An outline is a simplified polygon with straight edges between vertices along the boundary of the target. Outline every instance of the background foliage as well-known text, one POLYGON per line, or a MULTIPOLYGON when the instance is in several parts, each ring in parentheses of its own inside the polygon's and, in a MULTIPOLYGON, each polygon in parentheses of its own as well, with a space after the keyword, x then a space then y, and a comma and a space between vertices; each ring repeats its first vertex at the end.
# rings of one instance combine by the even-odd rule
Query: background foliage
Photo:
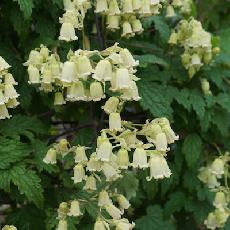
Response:
MULTIPOLYGON (((208 191, 197 178, 198 170, 208 158, 218 156, 219 150, 223 152, 230 149, 229 135, 230 119, 230 19, 230 1, 197 1, 194 10, 194 16, 202 22, 205 29, 220 37, 221 53, 210 66, 206 66, 190 80, 180 60, 181 50, 177 47, 170 47, 167 42, 171 31, 179 19, 179 17, 172 21, 161 16, 152 16, 144 21, 145 33, 129 40, 121 40, 117 34, 105 34, 107 47, 117 41, 124 47, 128 47, 140 62, 138 75, 141 79, 138 84, 142 100, 138 103, 129 103, 123 113, 124 119, 142 122, 147 119, 163 116, 168 117, 173 124, 173 128, 180 136, 180 141, 173 146, 169 158, 169 163, 173 173, 170 179, 165 179, 159 182, 155 181, 147 182, 145 172, 137 174, 129 173, 119 181, 119 188, 131 199, 133 204, 128 213, 129 219, 136 221, 136 229, 147 230, 177 230, 204 229, 203 221, 212 209, 213 194, 208 191), (211 85, 212 95, 204 95, 201 89, 201 78, 207 78, 211 85)), ((57 19, 63 12, 62 0, 1 0, 0 5, 0 53, 12 67, 12 71, 15 78, 19 83, 17 90, 21 95, 20 99, 21 106, 14 111, 15 114, 11 120, 0 121, 0 205, 10 203, 10 207, 0 214, 8 224, 15 224, 19 230, 31 230, 54 229, 56 224, 56 210, 59 203, 69 198, 73 188, 69 174, 63 170, 67 166, 63 165, 52 166, 44 164, 42 160, 50 144, 61 137, 67 137, 75 144, 94 145, 96 136, 99 130, 106 125, 106 120, 100 109, 101 103, 74 103, 61 107, 54 107, 52 95, 45 95, 27 84, 27 74, 22 64, 27 58, 30 50, 42 44, 57 50, 63 57, 70 48, 74 49, 81 48, 81 34, 78 42, 67 44, 57 40, 60 26, 57 19)), ((81 230, 92 229, 93 220, 89 217, 94 215, 89 203, 85 211, 85 216, 79 225, 81 230)), ((92 32, 92 24, 96 19, 88 17, 86 29, 91 41, 91 49, 101 48, 96 36, 92 32)), ((76 229, 77 220, 69 218, 69 230, 76 229)), ((230 229, 229 220, 224 229, 230 229)))

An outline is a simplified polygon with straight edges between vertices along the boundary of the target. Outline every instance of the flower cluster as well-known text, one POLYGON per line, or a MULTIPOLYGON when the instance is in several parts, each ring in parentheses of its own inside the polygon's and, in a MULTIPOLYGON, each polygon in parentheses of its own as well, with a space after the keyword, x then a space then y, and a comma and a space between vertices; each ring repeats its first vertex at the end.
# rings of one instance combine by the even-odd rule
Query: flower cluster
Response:
POLYGON ((135 36, 135 34, 139 34, 143 32, 143 28, 140 19, 143 17, 147 17, 155 14, 159 14, 159 11, 162 7, 162 0, 105 0, 96 0, 96 6, 95 13, 100 13, 106 15, 106 24, 108 29, 112 31, 120 30, 122 27, 122 36, 127 38, 135 36))
POLYGON ((61 28, 60 33, 59 40, 63 40, 68 42, 70 41, 77 40, 78 38, 75 33, 75 29, 82 30, 83 28, 83 24, 85 16, 87 12, 91 7, 91 4, 89 0, 72 0, 74 1, 68 0, 64 0, 64 6, 65 12, 61 18, 59 20, 62 25, 61 28))
POLYGON ((186 15, 190 15, 192 11, 193 0, 174 0, 167 6, 166 11, 166 17, 172 17, 176 15, 175 10, 173 9, 178 9, 181 14, 186 15))
POLYGON ((15 226, 11 225, 6 225, 1 229, 4 230, 17 230, 17 228, 15 226))
POLYGON ((139 79, 135 76, 136 68, 138 61, 135 61, 128 49, 124 49, 115 44, 114 46, 110 47, 103 51, 94 51, 78 50, 74 52, 70 51, 67 57, 68 60, 63 63, 60 60, 59 56, 56 54, 52 54, 46 47, 42 46, 38 49, 31 51, 28 60, 24 65, 28 66, 29 84, 39 84, 42 91, 47 92, 55 92, 54 105, 61 105, 66 103, 66 101, 99 101, 105 97, 105 89, 108 88, 112 92, 117 93, 122 100, 127 101, 132 100, 137 101, 140 99, 136 83, 139 79))
MULTIPOLYGON (((138 169, 145 169, 149 168, 150 176, 145 179, 149 180, 170 177, 171 173, 165 157, 166 153, 169 149, 168 145, 173 143, 179 138, 175 134, 166 118, 158 118, 151 121, 147 121, 145 125, 133 124, 132 122, 122 121, 120 115, 117 111, 119 100, 115 97, 110 97, 103 107, 106 113, 109 114, 109 128, 101 130, 101 134, 97 139, 97 143, 96 150, 92 153, 88 153, 90 148, 83 146, 70 146, 67 140, 63 139, 53 146, 47 153, 43 161, 48 164, 55 164, 58 156, 62 157, 68 154, 72 154, 75 162, 72 179, 75 184, 82 185, 82 189, 89 193, 97 192, 102 189, 100 193, 97 195, 99 212, 98 218, 95 224, 95 229, 106 229, 106 225, 115 225, 119 229, 131 229, 134 225, 129 223, 127 219, 121 219, 125 209, 128 209, 130 205, 128 201, 122 194, 118 194, 115 190, 110 190, 110 185, 115 181, 122 177, 122 173, 129 168, 138 169), (100 210, 105 210, 113 219, 106 222, 100 210), (118 203, 119 209, 113 204, 118 203)), ((81 215, 80 207, 82 202, 79 200, 75 200, 70 203, 70 208, 66 208, 66 214, 62 219, 59 214, 59 226, 66 225, 65 216, 70 214, 74 216, 81 215)), ((66 202, 64 207, 69 207, 66 202)), ((61 229, 66 229, 61 227, 57 229, 61 229)))
POLYGON ((228 173, 228 162, 230 161, 229 154, 230 153, 226 153, 225 155, 218 158, 217 158, 205 167, 202 167, 198 176, 199 179, 209 187, 212 191, 216 193, 215 196, 213 203, 215 210, 209 214, 206 220, 205 221, 205 225, 210 229, 214 230, 217 228, 223 228, 228 219, 230 215, 229 205, 230 203, 230 191, 226 183, 225 187, 221 185, 220 181, 225 177, 225 182, 227 181, 228 173))
POLYGON ((10 108, 14 108, 20 103, 16 100, 19 96, 14 87, 14 86, 18 84, 14 79, 11 73, 8 72, 8 70, 11 66, 0 56, 0 119, 10 118, 11 117, 8 112, 8 109, 10 108))
POLYGON ((173 31, 169 39, 169 43, 173 45, 178 44, 184 48, 184 52, 181 57, 182 58, 182 62, 184 66, 188 71, 190 79, 192 78, 196 72, 198 72, 203 65, 210 63, 212 59, 214 54, 218 53, 218 48, 212 48, 211 38, 211 34, 207 32, 202 28, 202 24, 198 21, 194 19, 188 20, 190 21, 184 20, 180 21, 179 25, 175 31, 173 31))

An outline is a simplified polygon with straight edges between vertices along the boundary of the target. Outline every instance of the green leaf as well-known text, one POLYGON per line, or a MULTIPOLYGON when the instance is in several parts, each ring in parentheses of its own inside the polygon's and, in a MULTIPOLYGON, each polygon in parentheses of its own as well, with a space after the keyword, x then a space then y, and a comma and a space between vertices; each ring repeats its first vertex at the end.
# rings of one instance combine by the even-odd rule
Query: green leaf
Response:
POLYGON ((186 161, 188 165, 190 168, 194 167, 194 166, 197 162, 201 154, 202 148, 202 141, 200 137, 200 136, 195 133, 193 134, 189 134, 186 138, 184 142, 182 147, 182 151, 185 156, 186 161))
POLYGON ((174 225, 167 220, 164 220, 163 217, 163 211, 161 207, 157 205, 153 206, 149 206, 147 209, 147 215, 140 218, 135 221, 136 225, 136 229, 145 230, 175 230, 175 229, 174 225))
POLYGON ((166 88, 162 87, 162 86, 155 83, 149 82, 140 81, 138 82, 139 92, 141 97, 140 104, 144 110, 149 110, 153 116, 157 117, 162 116, 171 117, 172 113, 172 109, 170 105, 171 101, 172 100, 167 97, 165 97, 165 92, 166 88))
POLYGON ((41 180, 35 171, 26 168, 24 164, 18 164, 13 167, 10 171, 10 176, 11 174, 12 181, 18 188, 21 194, 25 194, 29 201, 35 202, 36 206, 41 207, 43 203, 43 189, 41 185, 41 180))
POLYGON ((34 0, 15 0, 13 1, 17 1, 20 7, 20 9, 23 13, 25 18, 28 19, 29 19, 32 13, 32 10, 34 6, 33 1, 34 0))
POLYGON ((190 96, 190 100, 192 107, 196 113, 199 119, 202 119, 204 115, 205 111, 205 102, 203 97, 201 93, 197 90, 192 90, 190 96))
POLYGON ((215 113, 214 117, 213 115, 212 123, 217 126, 218 129, 223 136, 227 136, 228 134, 229 128, 230 126, 229 113, 225 112, 227 111, 221 110, 223 111, 219 110, 216 110, 215 113))
POLYGON ((183 208, 186 201, 186 197, 185 194, 180 191, 176 191, 178 192, 171 193, 169 199, 165 205, 164 210, 165 215, 168 217, 170 217, 170 215, 181 210, 183 208))
POLYGON ((10 192, 10 188, 11 178, 10 174, 8 170, 0 170, 0 189, 2 189, 7 192, 10 192))
POLYGON ((217 97, 217 103, 224 109, 226 109, 230 114, 230 98, 229 94, 220 93, 217 97))
POLYGON ((139 60, 140 63, 139 64, 140 67, 147 67, 149 63, 150 64, 157 64, 162 66, 166 68, 170 67, 169 66, 169 65, 165 60, 161 58, 156 56, 157 55, 148 54, 144 54, 146 55, 134 55, 135 59, 139 60))
POLYGON ((3 138, 0 138, 1 147, 0 150, 0 169, 4 169, 8 168, 11 164, 22 160, 23 158, 31 153, 31 147, 26 144, 20 142, 16 140, 12 140, 3 138))
POLYGON ((180 92, 179 90, 175 97, 175 100, 187 110, 190 111, 191 107, 191 103, 189 99, 190 95, 190 93, 188 89, 182 89, 180 92))

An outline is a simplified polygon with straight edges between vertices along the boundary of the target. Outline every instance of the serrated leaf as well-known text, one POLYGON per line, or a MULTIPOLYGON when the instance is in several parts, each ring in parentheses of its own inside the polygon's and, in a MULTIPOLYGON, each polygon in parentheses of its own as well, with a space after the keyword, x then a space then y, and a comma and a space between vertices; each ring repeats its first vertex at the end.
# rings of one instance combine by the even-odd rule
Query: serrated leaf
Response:
POLYGON ((34 7, 33 0, 14 0, 17 1, 20 7, 20 9, 23 13, 25 18, 27 19, 31 17, 29 16, 31 16, 33 7, 34 7))
POLYGON ((175 96, 175 100, 187 110, 190 111, 191 107, 191 103, 189 99, 190 93, 188 89, 181 89, 183 90, 179 91, 178 92, 175 96))
POLYGON ((139 60, 140 63, 139 64, 140 67, 147 67, 149 63, 150 64, 157 64, 162 66, 166 68, 170 67, 169 66, 169 65, 165 60, 161 58, 156 56, 157 55, 148 54, 144 54, 146 55, 134 55, 135 59, 139 60))
POLYGON ((174 225, 167 220, 164 220, 163 217, 163 211, 161 207, 157 205, 153 206, 149 206, 147 209, 147 214, 144 216, 140 218, 135 221, 136 225, 136 229, 143 230, 175 230, 175 229, 174 225))
POLYGON ((212 123, 217 126, 218 129, 223 136, 229 135, 228 134, 229 128, 230 126, 229 113, 226 112, 222 110, 223 111, 219 110, 216 110, 215 113, 214 117, 213 115, 212 123))
POLYGON ((186 201, 186 196, 183 192, 179 191, 175 192, 171 194, 170 195, 169 199, 165 205, 164 210, 165 215, 168 217, 172 214, 179 211, 183 208, 186 201))
POLYGON ((8 170, 0 170, 0 189, 2 189, 7 192, 10 192, 10 188, 11 178, 10 174, 8 170))
POLYGON ((230 114, 230 98, 229 94, 220 93, 217 97, 216 100, 219 105, 224 109, 228 111, 230 114))
POLYGON ((43 189, 41 185, 41 180, 35 171, 26 168, 24 164, 18 164, 13 167, 10 171, 10 176, 11 174, 12 181, 18 188, 21 194, 25 194, 29 201, 35 202, 36 206, 41 207, 43 203, 43 189))
POLYGON ((194 167, 194 166, 197 162, 201 154, 202 148, 202 141, 200 137, 200 136, 195 133, 193 134, 189 134, 184 141, 182 148, 182 151, 185 156, 186 161, 189 167, 194 167))
POLYGON ((196 113, 199 119, 202 119, 204 115, 205 111, 205 102, 203 97, 201 93, 197 90, 192 90, 190 96, 190 100, 192 107, 196 113))
POLYGON ((20 142, 16 140, 7 139, 3 138, 0 138, 1 147, 0 150, 0 169, 4 169, 8 168, 11 164, 22 160, 23 158, 31 153, 31 147, 28 145, 20 142))
POLYGON ((170 105, 171 101, 171 99, 170 99, 164 95, 166 88, 163 87, 157 84, 150 82, 139 81, 138 83, 139 91, 141 98, 140 103, 144 110, 149 110, 153 116, 158 117, 162 116, 171 117, 172 113, 172 109, 170 105))

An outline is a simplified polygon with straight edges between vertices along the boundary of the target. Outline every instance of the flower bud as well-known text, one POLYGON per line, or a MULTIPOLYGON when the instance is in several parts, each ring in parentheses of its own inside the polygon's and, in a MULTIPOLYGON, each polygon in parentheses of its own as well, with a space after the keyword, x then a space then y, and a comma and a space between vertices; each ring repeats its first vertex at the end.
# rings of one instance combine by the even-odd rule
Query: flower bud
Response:
POLYGON ((68 22, 64 22, 61 27, 60 33, 59 40, 63 40, 69 42, 69 41, 78 40, 78 38, 75 33, 75 30, 73 24, 68 22))
POLYGON ((86 179, 85 172, 83 165, 79 163, 80 164, 77 164, 74 168, 74 176, 72 178, 74 181, 74 183, 79 183, 86 179))
POLYGON ((142 169, 143 168, 148 168, 149 166, 147 162, 147 157, 146 152, 142 147, 138 147, 134 152, 133 157, 133 161, 132 165, 134 168, 138 168, 138 167, 142 169))
POLYGON ((169 178, 171 174, 171 170, 169 168, 166 160, 162 154, 156 151, 152 153, 149 161, 150 171, 150 177, 147 177, 147 179, 149 182, 152 178, 157 179, 161 179, 165 177, 169 178))
POLYGON ((114 30, 118 30, 120 27, 120 16, 114 15, 108 15, 107 18, 107 23, 106 21, 107 27, 107 28, 113 31, 114 30))
POLYGON ((49 149, 44 159, 43 158, 43 162, 45 162, 47 164, 56 164, 57 160, 56 162, 56 157, 57 153, 55 149, 54 148, 50 148, 52 149, 49 149))
POLYGON ((104 60, 100 60, 97 65, 95 71, 95 72, 92 77, 97 80, 102 82, 111 80, 112 74, 112 67, 111 63, 107 60, 106 59, 104 60))
POLYGON ((95 13, 104 13, 108 11, 108 7, 107 0, 96 0, 96 6, 95 13))
POLYGON ((1 229, 4 230, 17 230, 17 228, 15 226, 11 225, 6 225, 1 229))
POLYGON ((115 206, 112 204, 108 204, 110 205, 105 206, 105 208, 108 213, 112 218, 116 220, 121 219, 122 212, 115 206))
POLYGON ((109 114, 114 113, 117 111, 117 108, 119 104, 119 99, 116 97, 110 97, 106 102, 104 106, 102 106, 102 108, 105 112, 105 113, 109 114))
POLYGON ((176 44, 178 43, 178 36, 176 32, 172 32, 169 39, 168 43, 171 44, 175 45, 176 44))
POLYGON ((103 207, 107 205, 112 204, 112 200, 110 199, 108 194, 107 191, 104 190, 99 193, 98 201, 98 205, 99 207, 103 207))
POLYGON ((77 59, 76 65, 77 67, 77 71, 81 78, 83 78, 90 75, 93 71, 93 69, 89 59, 86 55, 82 55, 84 56, 79 56, 77 59))
POLYGON ((19 96, 19 95, 16 91, 13 85, 11 84, 5 84, 4 87, 4 94, 6 99, 11 99, 20 97, 19 96))
POLYGON ((223 159, 222 159, 219 158, 215 159, 211 165, 211 169, 212 173, 216 175, 216 176, 220 176, 224 174, 224 169, 225 163, 223 159))
POLYGON ((63 68, 61 76, 61 81, 63 82, 70 83, 75 81, 77 77, 77 71, 75 63, 70 61, 66 61, 63 66, 63 68))
POLYGON ((121 149, 118 151, 117 158, 117 163, 119 167, 119 168, 124 169, 128 169, 129 164, 130 166, 128 151, 125 149, 121 149))
POLYGON ((67 215, 70 216, 72 216, 77 217, 82 215, 81 210, 80 212, 80 208, 79 201, 75 200, 73 201, 71 201, 70 205, 70 209, 67 215))
POLYGON ((128 37, 126 38, 133 37, 135 34, 132 29, 131 24, 127 21, 125 21, 122 25, 123 31, 121 36, 124 37, 128 37))
POLYGON ((193 54, 191 58, 191 64, 197 66, 201 66, 202 65, 201 60, 198 54, 193 54))
POLYGON ((172 5, 168 5, 166 9, 166 17, 174 17, 176 15, 174 9, 172 5))
POLYGON ((90 85, 90 99, 94 101, 99 101, 103 98, 105 97, 105 96, 102 86, 100 82, 92 82, 90 85))
POLYGON ((67 99, 65 100, 72 101, 85 101, 87 98, 85 94, 85 91, 83 83, 81 81, 77 81, 79 82, 74 83, 69 87, 67 89, 67 96, 66 94, 67 99))
POLYGON ((46 60, 49 56, 49 49, 46 47, 42 45, 40 51, 40 53, 44 60, 46 60))
POLYGON ((121 118, 119 113, 111 113, 109 116, 109 129, 112 131, 120 131, 122 130, 121 123, 121 118))
POLYGON ((222 209, 226 207, 227 207, 228 204, 225 196, 224 192, 217 192, 215 196, 215 198, 213 204, 217 209, 222 209))
POLYGON ((205 95, 209 95, 213 93, 210 91, 210 85, 207 79, 202 79, 201 82, 201 86, 202 90, 205 95))
POLYGON ((111 160, 112 150, 112 144, 108 141, 104 141, 97 149, 97 158, 102 161, 109 161, 111 160))
POLYGON ((29 65, 28 70, 29 79, 28 83, 31 84, 35 84, 40 82, 40 74, 38 69, 32 65, 29 65))
POLYGON ((75 163, 84 163, 88 161, 88 159, 86 155, 85 148, 84 146, 78 146, 75 151, 75 163))
POLYGON ((110 0, 109 3, 108 15, 119 15, 121 12, 118 5, 117 0, 110 0))
POLYGON ((11 67, 0 55, 0 71, 2 71, 10 68, 11 67))
POLYGON ((92 176, 87 177, 85 185, 83 188, 85 190, 94 190, 92 191, 97 190, 96 184, 96 180, 94 176, 90 175, 92 176))
POLYGON ((65 220, 59 220, 59 221, 58 225, 57 230, 67 230, 67 221, 65 220))
POLYGON ((58 152, 59 150, 61 154, 63 155, 67 154, 65 153, 68 152, 69 148, 68 149, 69 143, 66 139, 61 139, 57 145, 58 152))
POLYGON ((64 219, 69 211, 68 203, 67 202, 64 202, 60 203, 58 210, 58 219, 64 219))
POLYGON ((61 105, 66 104, 66 102, 64 98, 62 93, 60 92, 56 92, 54 98, 54 105, 61 105))
POLYGON ((130 203, 129 202, 123 195, 119 195, 117 198, 117 200, 119 204, 121 210, 128 209, 130 207, 130 203))

